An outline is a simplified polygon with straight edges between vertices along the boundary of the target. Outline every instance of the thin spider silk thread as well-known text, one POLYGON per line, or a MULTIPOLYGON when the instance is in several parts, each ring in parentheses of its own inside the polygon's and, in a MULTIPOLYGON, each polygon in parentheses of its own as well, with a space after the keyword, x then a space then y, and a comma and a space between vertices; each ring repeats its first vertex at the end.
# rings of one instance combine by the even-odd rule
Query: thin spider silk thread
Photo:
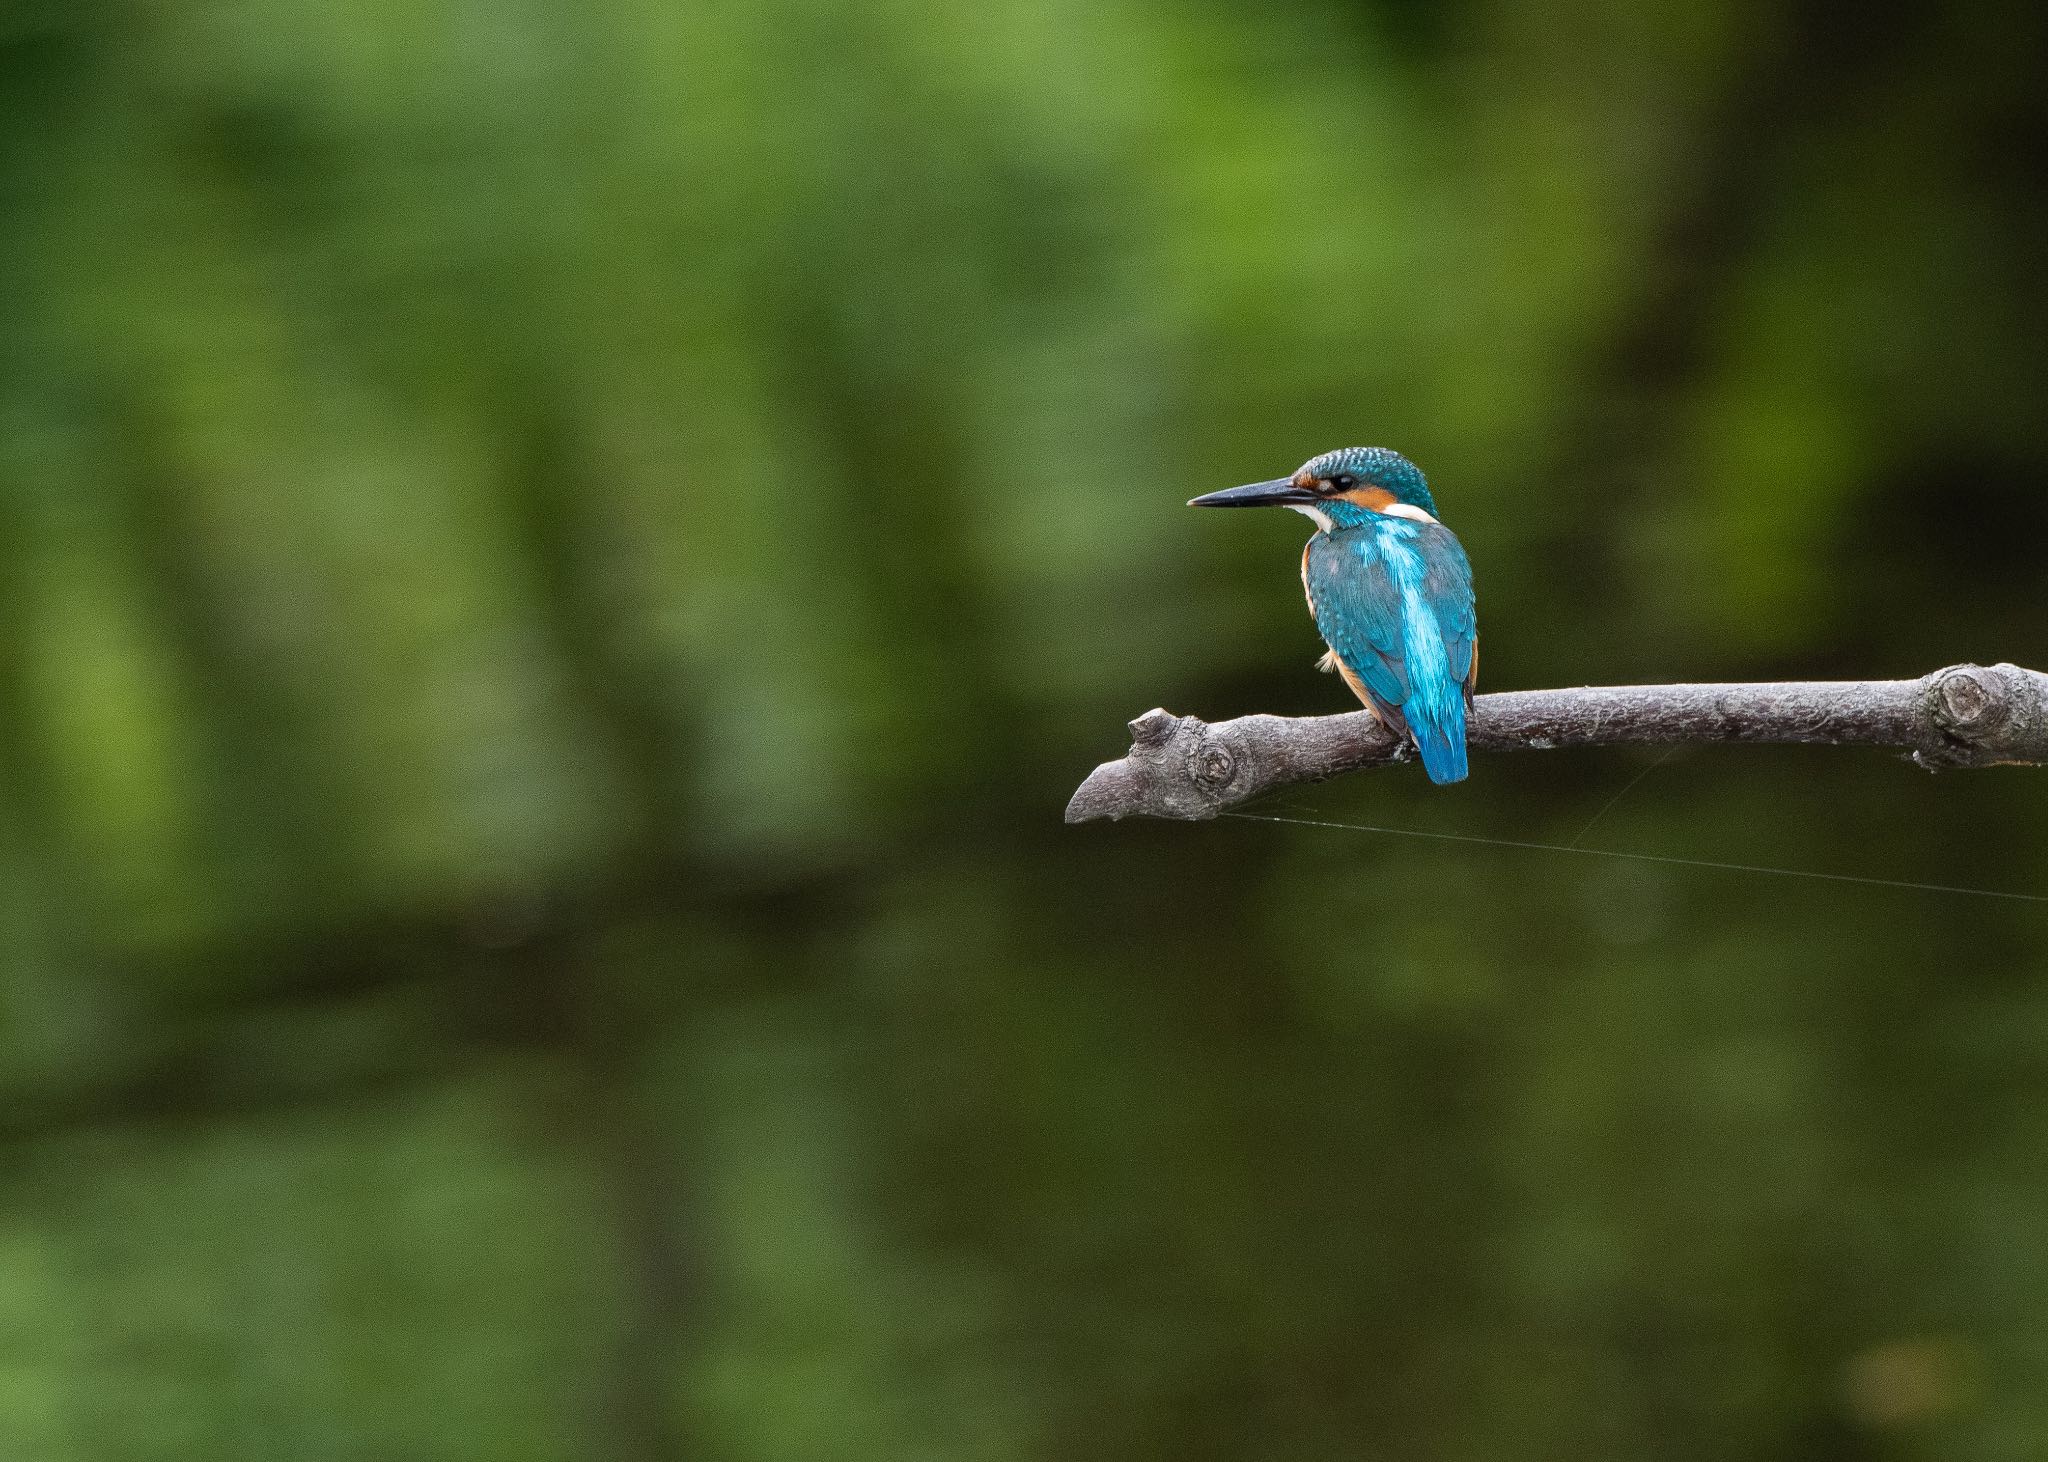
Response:
POLYGON ((1235 812, 1222 813, 1224 817, 1528 850, 1574 854, 1698 868, 1820 880, 1918 891, 2048 904, 2048 896, 1835 873, 1581 847, 1574 845, 1540 843, 1470 835, 1235 812))
POLYGON ((1646 766, 1590 818, 1569 841, 1567 846, 1575 850, 1584 840, 1587 834, 1652 772, 1665 763, 1679 748, 1676 742, 1666 747, 1657 758, 1646 766))

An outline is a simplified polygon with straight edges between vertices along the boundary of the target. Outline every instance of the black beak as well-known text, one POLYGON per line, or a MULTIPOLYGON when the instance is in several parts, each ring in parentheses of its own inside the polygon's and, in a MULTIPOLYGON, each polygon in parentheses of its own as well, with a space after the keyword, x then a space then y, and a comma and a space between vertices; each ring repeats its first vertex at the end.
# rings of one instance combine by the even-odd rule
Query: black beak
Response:
POLYGON ((1241 486, 1200 496, 1189 501, 1188 506, 1205 507, 1247 507, 1313 503, 1321 501, 1315 492, 1299 487, 1290 477, 1241 486))

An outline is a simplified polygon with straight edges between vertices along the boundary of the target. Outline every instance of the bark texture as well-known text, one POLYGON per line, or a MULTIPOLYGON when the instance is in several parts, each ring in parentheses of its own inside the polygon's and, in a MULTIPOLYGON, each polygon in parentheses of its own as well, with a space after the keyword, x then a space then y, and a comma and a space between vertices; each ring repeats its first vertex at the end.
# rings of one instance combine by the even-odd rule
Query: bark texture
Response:
MULTIPOLYGON (((1915 680, 1706 684, 1578 688, 1479 695, 1467 736, 1474 751, 1512 751, 1640 743, 1808 743, 1895 748, 1927 770, 2048 763, 2048 674, 2002 663, 1994 666, 1954 665, 1915 680)), ((1254 714, 1214 725, 1154 708, 1128 724, 1134 742, 1126 757, 1100 765, 1075 792, 1064 814, 1068 823, 1137 816, 1204 820, 1277 789, 1415 758, 1413 748, 1364 711, 1309 719, 1254 714)))

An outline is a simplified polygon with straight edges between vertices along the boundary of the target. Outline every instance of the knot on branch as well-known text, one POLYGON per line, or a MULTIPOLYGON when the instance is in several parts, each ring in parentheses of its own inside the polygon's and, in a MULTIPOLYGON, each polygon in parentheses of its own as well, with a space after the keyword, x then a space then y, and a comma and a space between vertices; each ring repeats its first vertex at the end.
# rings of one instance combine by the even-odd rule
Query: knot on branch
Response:
POLYGON ((1128 723, 1133 745, 1126 758, 1100 765, 1073 795, 1065 814, 1069 823, 1137 815, 1193 819, 1209 819, 1248 793, 1232 791, 1246 759, 1233 733, 1216 728, 1196 717, 1179 717, 1156 707, 1128 723))
POLYGON ((1928 770, 2039 762, 2048 746, 2048 712, 2044 712, 2042 675, 2004 662, 1990 667, 1962 663, 1936 672, 1927 678, 1926 703, 1934 735, 1930 744, 1915 750, 1913 760, 1928 770))
POLYGON ((1156 708, 1128 722, 1133 747, 1124 758, 1098 766, 1075 793, 1066 810, 1067 823, 1138 816, 1204 820, 1281 785, 1319 779, 1340 771, 1400 759, 1405 755, 1397 738, 1371 715, 1362 712, 1301 720, 1256 714, 1213 725, 1193 716, 1181 717, 1156 708))
POLYGON ((1197 779, 1210 789, 1220 791, 1228 787, 1235 778, 1237 770, 1237 758, 1219 736, 1206 736, 1194 759, 1193 772, 1197 779))

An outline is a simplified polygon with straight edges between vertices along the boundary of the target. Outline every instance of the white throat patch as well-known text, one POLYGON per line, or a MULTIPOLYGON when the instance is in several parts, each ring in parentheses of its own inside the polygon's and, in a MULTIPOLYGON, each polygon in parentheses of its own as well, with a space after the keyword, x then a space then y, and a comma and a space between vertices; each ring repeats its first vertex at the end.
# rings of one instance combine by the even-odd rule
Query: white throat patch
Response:
POLYGON ((1330 517, 1321 508, 1311 505, 1291 502, 1288 506, 1312 519, 1320 530, 1326 533, 1332 531, 1334 525, 1330 517))

